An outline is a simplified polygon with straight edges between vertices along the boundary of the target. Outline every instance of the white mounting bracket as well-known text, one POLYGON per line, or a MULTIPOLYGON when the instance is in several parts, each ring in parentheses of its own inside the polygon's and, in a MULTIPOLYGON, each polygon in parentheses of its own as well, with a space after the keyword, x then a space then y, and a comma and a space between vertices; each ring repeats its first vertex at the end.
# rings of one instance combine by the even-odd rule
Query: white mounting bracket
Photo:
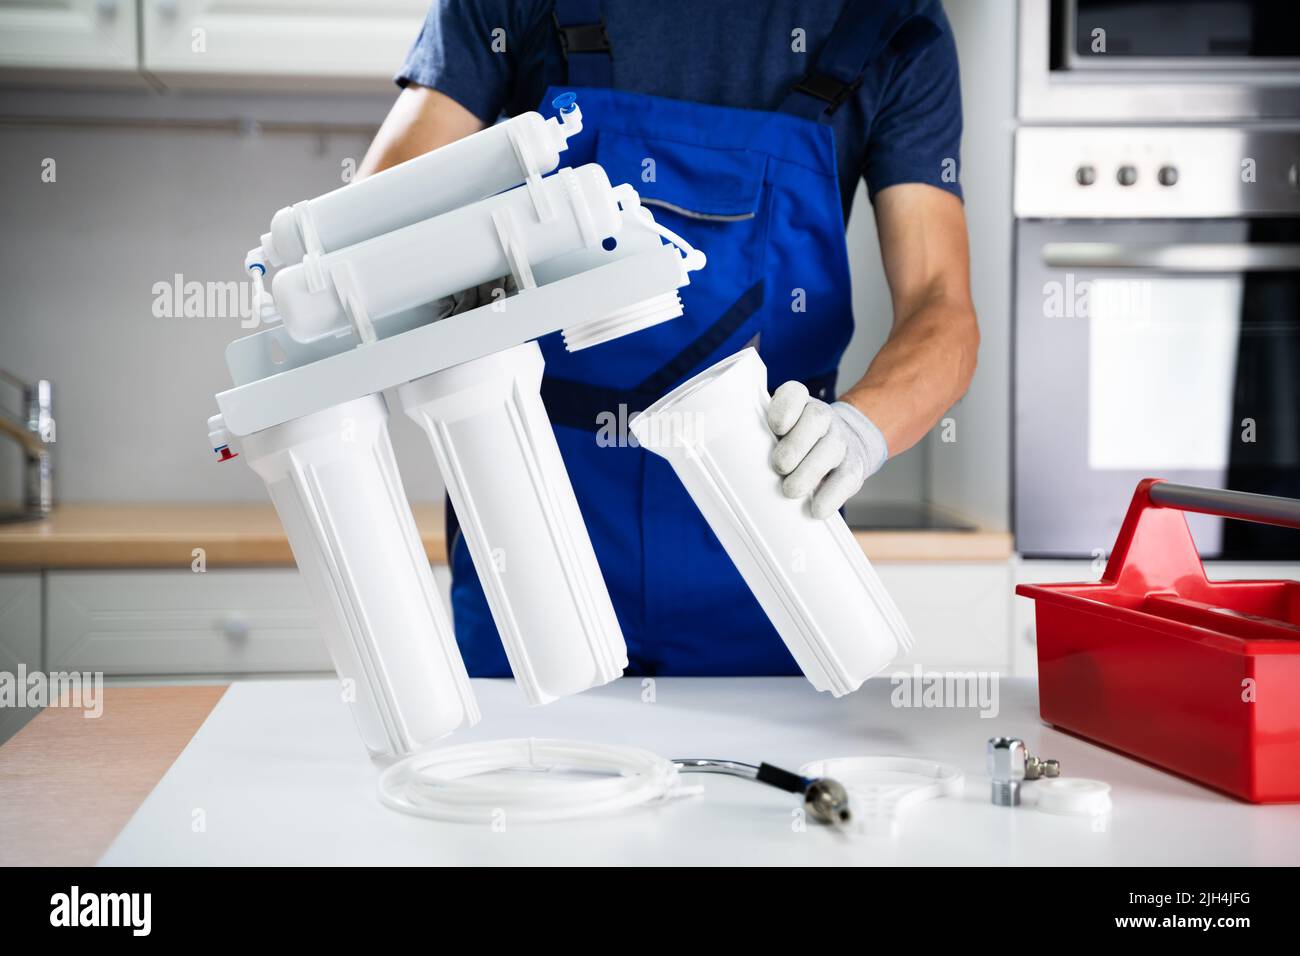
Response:
POLYGON ((328 287, 324 272, 319 263, 320 256, 324 252, 311 212, 309 199, 292 205, 294 220, 303 243, 305 253, 303 259, 304 270, 309 290, 313 292, 322 292, 328 287))
POLYGON ((331 266, 330 275, 342 306, 356 332, 359 342, 357 347, 373 344, 377 339, 373 324, 364 305, 364 300, 355 281, 355 276, 348 260, 344 259, 331 266))
POLYGON ((541 188, 542 174, 534 157, 515 126, 507 126, 507 135, 521 168, 525 173, 525 183, 537 213, 539 222, 546 222, 554 218, 555 213, 549 198, 541 188))
POLYGON ((496 232, 517 287, 520 291, 535 288, 537 284, 532 271, 530 262, 524 252, 513 215, 507 207, 493 212, 492 219, 496 232))
POLYGON ((240 437, 364 395, 375 393, 457 364, 507 349, 553 332, 601 320, 622 309, 675 290, 682 284, 681 257, 670 245, 656 245, 622 258, 612 257, 606 264, 523 291, 511 299, 511 307, 502 315, 491 314, 492 304, 382 337, 365 348, 350 348, 351 336, 305 345, 293 341, 281 325, 232 342, 226 352, 233 379, 244 383, 217 394, 217 403, 230 433, 240 437), (286 353, 278 366, 265 357, 272 341, 286 353))

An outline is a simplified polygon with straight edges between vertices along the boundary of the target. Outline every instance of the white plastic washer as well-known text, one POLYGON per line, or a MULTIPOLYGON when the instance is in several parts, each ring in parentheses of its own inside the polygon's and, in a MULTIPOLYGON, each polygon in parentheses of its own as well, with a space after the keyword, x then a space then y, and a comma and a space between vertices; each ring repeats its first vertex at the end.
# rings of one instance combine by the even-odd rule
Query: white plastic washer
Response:
POLYGON ((1037 796, 1037 808, 1045 812, 1061 815, 1096 816, 1109 812, 1112 806, 1110 785, 1102 781, 1093 779, 1064 777, 1036 781, 1035 789, 1037 796))
POLYGON ((860 756, 824 759, 804 764, 799 770, 804 777, 828 777, 838 781, 849 791, 853 816, 859 827, 867 832, 897 834, 902 812, 922 801, 961 794, 965 777, 957 767, 925 759, 902 756, 860 756))

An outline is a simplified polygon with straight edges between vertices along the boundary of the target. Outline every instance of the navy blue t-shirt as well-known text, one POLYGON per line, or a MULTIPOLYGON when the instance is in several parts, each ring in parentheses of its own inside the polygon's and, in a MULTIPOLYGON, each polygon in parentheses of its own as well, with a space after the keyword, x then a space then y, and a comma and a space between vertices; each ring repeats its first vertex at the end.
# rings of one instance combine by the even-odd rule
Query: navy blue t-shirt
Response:
MULTIPOLYGON (((845 4, 843 0, 776 0, 736 2, 717 0, 605 0, 601 6, 611 49, 615 89, 727 107, 776 110, 788 92, 808 73, 845 4)), ((910 4, 941 27, 941 36, 918 50, 866 67, 884 73, 879 84, 862 84, 881 93, 871 105, 859 91, 832 115, 845 216, 859 176, 865 178, 872 201, 879 190, 901 183, 927 183, 961 197, 958 175, 961 111, 957 56, 950 27, 939 0, 915 0, 910 4)), ((434 0, 420 33, 395 80, 402 86, 412 82, 445 93, 485 122, 538 108, 549 83, 564 84, 563 61, 552 16, 554 0, 434 0)))

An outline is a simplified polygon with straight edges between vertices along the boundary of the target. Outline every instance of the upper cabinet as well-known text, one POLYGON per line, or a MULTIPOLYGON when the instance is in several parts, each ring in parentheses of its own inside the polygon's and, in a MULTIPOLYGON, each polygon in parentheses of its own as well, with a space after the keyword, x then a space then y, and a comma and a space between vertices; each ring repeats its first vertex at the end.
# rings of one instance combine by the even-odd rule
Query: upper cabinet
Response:
POLYGON ((51 72, 46 74, 118 72, 128 76, 138 70, 137 19, 137 0, 0 0, 0 67, 14 71, 51 72))
POLYGON ((142 0, 142 68, 169 87, 308 88, 319 90, 357 90, 386 88, 417 35, 428 6, 428 0, 142 0))
POLYGON ((85 84, 142 85, 183 88, 349 91, 386 90, 419 31, 430 0, 0 0, 0 80, 45 85, 85 84))

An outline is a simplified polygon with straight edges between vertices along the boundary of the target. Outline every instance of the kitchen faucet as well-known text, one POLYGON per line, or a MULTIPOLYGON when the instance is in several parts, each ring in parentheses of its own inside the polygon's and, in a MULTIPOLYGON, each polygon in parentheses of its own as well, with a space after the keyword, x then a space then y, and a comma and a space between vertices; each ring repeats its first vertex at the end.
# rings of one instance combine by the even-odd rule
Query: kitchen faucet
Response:
POLYGON ((0 406, 0 436, 12 438, 22 449, 25 461, 23 504, 19 512, 3 516, 5 521, 45 517, 53 509, 53 467, 51 447, 55 440, 55 423, 52 413, 52 387, 50 381, 44 379, 29 383, 0 368, 0 379, 12 386, 21 393, 23 410, 16 413, 0 406))

